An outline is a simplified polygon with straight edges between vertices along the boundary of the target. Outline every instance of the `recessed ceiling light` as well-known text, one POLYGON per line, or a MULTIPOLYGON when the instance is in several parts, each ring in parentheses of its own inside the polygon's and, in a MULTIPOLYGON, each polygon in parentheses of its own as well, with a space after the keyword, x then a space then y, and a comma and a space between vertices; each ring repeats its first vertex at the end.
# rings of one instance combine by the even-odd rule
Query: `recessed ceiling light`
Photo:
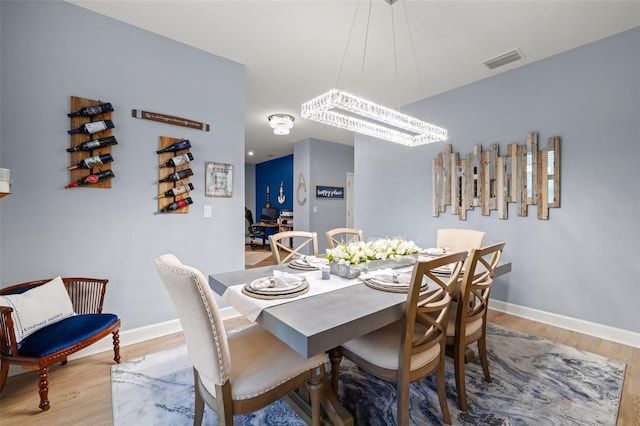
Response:
POLYGON ((254 155, 253 151, 248 151, 248 153, 246 153, 250 156, 253 156, 254 155))

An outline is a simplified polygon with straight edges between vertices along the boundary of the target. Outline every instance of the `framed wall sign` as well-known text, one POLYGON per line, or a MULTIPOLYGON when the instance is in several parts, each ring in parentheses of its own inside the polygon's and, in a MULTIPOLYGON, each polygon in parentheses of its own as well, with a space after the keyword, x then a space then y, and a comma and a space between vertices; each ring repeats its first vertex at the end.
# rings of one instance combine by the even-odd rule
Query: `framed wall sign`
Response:
POLYGON ((339 199, 344 199, 344 187, 320 186, 316 186, 316 198, 339 199))
POLYGON ((205 197, 232 197, 232 165, 229 164, 210 162, 205 163, 205 197))

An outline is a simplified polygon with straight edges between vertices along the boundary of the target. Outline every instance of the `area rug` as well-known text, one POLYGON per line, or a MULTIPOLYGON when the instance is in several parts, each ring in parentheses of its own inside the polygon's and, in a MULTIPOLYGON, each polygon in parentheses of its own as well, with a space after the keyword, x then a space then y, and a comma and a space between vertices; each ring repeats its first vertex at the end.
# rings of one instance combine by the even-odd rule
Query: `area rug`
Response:
MULTIPOLYGON (((457 409, 453 365, 447 358, 446 374, 448 402, 453 425, 615 425, 624 378, 625 364, 621 362, 497 326, 489 324, 487 344, 492 383, 486 383, 478 359, 467 365, 467 394, 470 405, 468 413, 457 409)), ((191 425, 193 421, 193 375, 185 345, 175 349, 157 353, 112 367, 111 373, 113 418, 115 426, 136 425, 191 425)), ((356 425, 395 425, 396 383, 374 378, 346 359, 342 361, 340 373, 340 399, 347 410, 353 414, 356 425)), ((433 376, 410 385, 410 412, 412 425, 441 425, 441 415, 433 376)), ((301 425, 305 424, 285 402, 279 401, 257 412, 233 418, 236 425, 301 425)), ((217 425, 216 414, 206 407, 203 425, 217 425)))
POLYGON ((266 259, 271 257, 272 255, 271 251, 245 251, 245 265, 254 265, 266 259))

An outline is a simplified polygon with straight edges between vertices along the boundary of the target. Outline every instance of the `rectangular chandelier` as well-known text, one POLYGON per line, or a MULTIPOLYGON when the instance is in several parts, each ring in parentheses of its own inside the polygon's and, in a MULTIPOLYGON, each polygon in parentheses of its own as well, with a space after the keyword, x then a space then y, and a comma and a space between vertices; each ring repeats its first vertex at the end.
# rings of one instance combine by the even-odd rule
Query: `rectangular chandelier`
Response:
POLYGON ((337 89, 333 89, 303 104, 301 108, 301 116, 325 124, 408 146, 417 146, 447 140, 447 130, 391 109, 366 100, 337 89))

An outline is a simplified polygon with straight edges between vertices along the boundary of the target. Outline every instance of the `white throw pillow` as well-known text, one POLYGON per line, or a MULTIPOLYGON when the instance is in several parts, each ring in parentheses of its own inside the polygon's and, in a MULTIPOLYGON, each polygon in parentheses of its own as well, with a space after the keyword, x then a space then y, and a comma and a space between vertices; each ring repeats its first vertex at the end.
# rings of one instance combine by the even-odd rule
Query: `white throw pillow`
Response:
POLYGON ((57 277, 50 281, 20 294, 6 295, 0 296, 0 305, 13 308, 12 316, 14 323, 14 327, 17 341, 20 342, 25 338, 36 331, 45 327, 50 324, 72 316, 74 315, 73 306, 67 291, 61 277, 57 277))

